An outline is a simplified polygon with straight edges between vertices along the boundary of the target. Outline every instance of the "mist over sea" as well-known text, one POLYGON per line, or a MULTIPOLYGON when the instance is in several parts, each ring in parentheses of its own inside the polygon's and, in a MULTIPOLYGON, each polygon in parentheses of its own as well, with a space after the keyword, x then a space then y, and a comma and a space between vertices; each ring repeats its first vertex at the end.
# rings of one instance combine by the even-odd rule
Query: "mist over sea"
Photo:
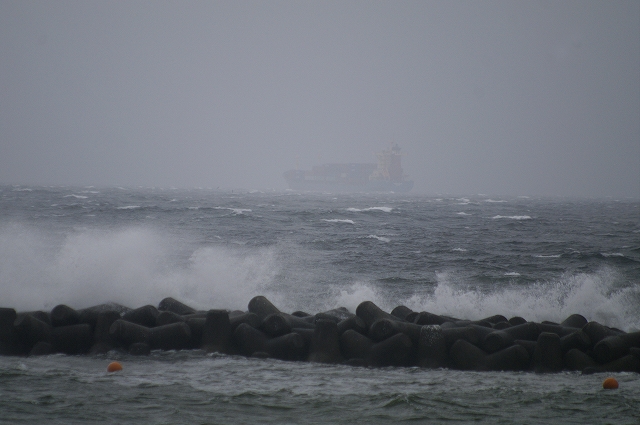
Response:
MULTIPOLYGON (((358 304, 368 299, 388 311, 399 305, 465 319, 478 319, 496 314, 536 321, 560 321, 574 313, 624 331, 640 330, 640 201, 633 199, 583 199, 476 196, 439 198, 407 194, 322 194, 135 188, 1 186, 0 191, 0 305, 21 311, 48 310, 61 303, 79 309, 111 301, 135 308, 171 296, 199 310, 217 308, 246 310, 250 298, 263 294, 283 311, 304 310, 311 314, 343 306, 354 312, 358 304)), ((370 369, 207 354, 199 351, 158 352, 143 358, 112 352, 105 356, 0 357, 0 423, 294 423, 478 422, 483 423, 639 423, 640 378, 635 374, 616 374, 621 386, 615 393, 601 390, 602 375, 471 372, 409 368, 370 369), (107 375, 106 364, 116 358, 124 364, 124 372, 107 375)))

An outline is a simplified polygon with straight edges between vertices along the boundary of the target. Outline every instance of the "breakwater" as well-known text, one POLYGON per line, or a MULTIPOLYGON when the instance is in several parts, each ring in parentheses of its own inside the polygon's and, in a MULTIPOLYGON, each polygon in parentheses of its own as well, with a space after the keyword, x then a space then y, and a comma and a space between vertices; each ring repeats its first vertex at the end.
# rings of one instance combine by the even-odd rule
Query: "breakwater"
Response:
POLYGON ((528 322, 524 318, 496 315, 473 321, 424 312, 416 312, 402 305, 387 313, 370 301, 360 302, 354 314, 343 307, 314 314, 300 311, 283 313, 264 296, 256 296, 249 302, 247 311, 210 310, 198 311, 172 298, 164 298, 157 307, 148 305, 133 309, 117 304, 103 304, 80 310, 59 304, 50 311, 17 312, 11 308, 0 308, 0 355, 32 356, 59 353, 72 355, 87 354, 103 354, 113 350, 122 350, 134 355, 145 355, 154 350, 175 350, 200 349, 209 352, 288 360, 376 367, 393 366, 417 366, 427 368, 449 368, 462 370, 558 372, 568 370, 586 373, 623 371, 640 373, 640 332, 626 332, 591 321, 578 314, 572 314, 560 323, 548 322, 528 322))

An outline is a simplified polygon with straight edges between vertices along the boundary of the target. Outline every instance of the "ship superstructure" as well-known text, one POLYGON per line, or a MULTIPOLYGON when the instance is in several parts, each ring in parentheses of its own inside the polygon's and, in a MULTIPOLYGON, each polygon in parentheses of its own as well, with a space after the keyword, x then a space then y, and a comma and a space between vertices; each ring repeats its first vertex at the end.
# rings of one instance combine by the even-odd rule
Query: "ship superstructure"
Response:
POLYGON ((377 154, 378 163, 331 163, 313 166, 311 170, 289 170, 283 174, 290 188, 294 190, 311 191, 346 192, 370 192, 374 191, 395 192, 408 192, 413 186, 413 181, 406 180, 401 164, 401 155, 399 145, 395 144, 391 147, 377 154))

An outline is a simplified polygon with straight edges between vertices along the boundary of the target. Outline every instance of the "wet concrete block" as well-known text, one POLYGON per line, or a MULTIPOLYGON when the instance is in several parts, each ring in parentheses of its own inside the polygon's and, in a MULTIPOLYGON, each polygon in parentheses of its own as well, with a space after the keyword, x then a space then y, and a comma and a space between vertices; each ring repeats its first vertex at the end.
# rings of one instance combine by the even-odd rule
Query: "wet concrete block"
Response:
POLYGON ((590 340, 587 334, 580 329, 577 329, 576 331, 570 334, 564 336, 560 338, 562 352, 565 353, 574 348, 584 351, 590 349, 592 345, 590 340))
POLYGON ((309 353, 308 360, 312 362, 325 363, 339 363, 343 361, 340 345, 340 336, 336 322, 329 320, 320 320, 316 322, 316 327, 313 334, 309 348, 309 353))
POLYGON ((122 315, 122 320, 150 328, 156 326, 156 319, 159 313, 155 306, 150 305, 146 305, 130 311, 122 315))
POLYGON ((88 324, 79 324, 55 327, 52 330, 52 344, 54 351, 71 355, 87 353, 93 344, 94 337, 92 327, 88 324))
POLYGON ((391 314, 399 319, 404 321, 409 314, 413 313, 413 310, 405 306, 401 305, 396 307, 391 311, 391 314))
POLYGON ((54 307, 50 312, 51 324, 54 327, 73 325, 80 323, 80 313, 74 309, 64 304, 61 304, 54 307))
POLYGON ((391 366, 409 366, 415 358, 413 350, 414 345, 409 337, 403 333, 399 333, 388 338, 371 346, 369 360, 371 365, 380 367, 391 366))
POLYGON ((191 332, 189 326, 184 322, 177 322, 149 329, 147 342, 151 349, 170 350, 180 350, 188 347, 191 336, 191 332))
POLYGON ((554 333, 542 332, 538 337, 534 351, 532 361, 533 370, 538 373, 551 373, 560 372, 563 368, 564 364, 560 336, 554 333))
POLYGON ((499 351, 514 344, 515 339, 524 340, 537 340, 540 330, 537 324, 528 321, 527 323, 492 332, 484 337, 481 345, 482 349, 490 353, 499 351))
POLYGON ((207 314, 202 332, 201 343, 201 348, 207 352, 211 352, 228 353, 231 341, 232 329, 228 314, 226 310, 210 310, 207 314))
POLYGON ((39 341, 32 347, 28 354, 29 357, 33 356, 37 356, 48 355, 55 353, 54 347, 50 343, 43 341, 39 341))
POLYGON ((256 296, 249 301, 248 308, 249 312, 256 314, 260 320, 264 320, 268 315, 273 314, 281 313, 279 309, 272 304, 266 297, 262 296, 256 296))
POLYGON ((387 319, 397 321, 401 320, 390 314, 385 312, 372 302, 370 301, 364 301, 358 305, 356 311, 356 315, 362 319, 366 324, 368 328, 376 321, 382 319, 387 319))
POLYGON ((583 316, 578 314, 572 314, 560 323, 561 326, 581 329, 588 323, 587 319, 583 316))
POLYGON ((640 332, 634 332, 632 333, 626 333, 613 336, 609 336, 604 338, 594 345, 593 350, 593 358, 600 363, 608 363, 627 355, 631 347, 640 348, 640 332))
POLYGON ((450 319, 445 317, 428 312, 423 311, 417 314, 413 320, 413 323, 420 325, 441 325, 446 322, 451 321, 450 319))
POLYGON ((243 323, 247 324, 252 327, 256 328, 256 329, 260 327, 262 321, 256 314, 252 313, 243 313, 239 315, 229 316, 230 324, 233 331, 238 326, 243 323))
POLYGON ((21 316, 19 314, 14 324, 14 332, 17 342, 23 346, 28 352, 38 342, 42 341, 51 343, 52 339, 52 327, 48 324, 38 319, 29 313, 21 316))
POLYGON ((365 322, 359 317, 354 315, 354 316, 348 318, 343 320, 338 323, 338 330, 341 335, 348 330, 353 330, 364 335, 367 333, 367 327, 365 322))
POLYGON ((574 371, 583 371, 588 368, 594 368, 599 367, 599 364, 592 358, 589 355, 578 349, 574 348, 566 352, 563 357, 564 367, 569 370, 574 371))
POLYGON ((371 339, 361 333, 351 329, 346 329, 340 336, 340 341, 341 353, 346 360, 357 358, 358 359, 366 359, 370 357, 371 347, 375 344, 371 339))
POLYGON ((280 313, 273 313, 265 317, 260 325, 260 329, 266 334, 272 337, 276 337, 290 333, 292 328, 290 321, 286 318, 284 314, 280 313))
POLYGON ((181 322, 185 322, 186 318, 183 316, 178 314, 171 311, 159 311, 155 322, 155 326, 161 326, 173 323, 181 322))
POLYGON ((171 297, 167 297, 162 300, 159 304, 157 310, 160 311, 168 311, 174 313, 178 315, 185 315, 197 313, 195 309, 171 297))
POLYGON ((442 329, 439 325, 426 325, 421 327, 420 332, 418 346, 418 364, 420 367, 431 368, 435 368, 446 367, 448 363, 448 353, 445 338, 442 329))
POLYGON ((109 332, 112 337, 121 345, 128 348, 131 344, 138 343, 147 343, 149 336, 149 328, 132 322, 121 319, 118 319, 112 323, 109 332))
POLYGON ((601 340, 609 336, 619 335, 621 332, 607 327, 597 322, 591 321, 586 324, 582 329, 583 332, 585 332, 594 346, 601 340))

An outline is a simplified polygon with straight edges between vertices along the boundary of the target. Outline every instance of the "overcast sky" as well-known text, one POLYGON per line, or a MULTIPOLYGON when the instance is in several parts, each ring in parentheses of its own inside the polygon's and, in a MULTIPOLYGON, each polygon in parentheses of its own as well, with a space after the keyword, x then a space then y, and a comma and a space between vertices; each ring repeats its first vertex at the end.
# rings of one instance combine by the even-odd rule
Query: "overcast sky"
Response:
POLYGON ((284 170, 329 162, 376 162, 375 153, 397 141, 405 154, 403 166, 419 193, 640 197, 640 1, 240 1, 0 1, 0 184, 89 185, 285 189, 284 170))

